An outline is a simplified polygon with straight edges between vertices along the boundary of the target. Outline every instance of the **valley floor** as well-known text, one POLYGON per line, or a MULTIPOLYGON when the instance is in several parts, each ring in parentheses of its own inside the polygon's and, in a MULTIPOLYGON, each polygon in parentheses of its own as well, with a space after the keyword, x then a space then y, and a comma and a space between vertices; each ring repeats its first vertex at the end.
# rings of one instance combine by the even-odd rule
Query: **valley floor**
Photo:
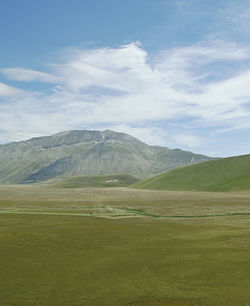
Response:
POLYGON ((126 188, 105 188, 61 189, 43 185, 32 185, 16 186, 0 185, 0 305, 98 305, 102 306, 137 305, 250 305, 250 251, 250 193, 227 193, 181 192, 138 190, 126 188))

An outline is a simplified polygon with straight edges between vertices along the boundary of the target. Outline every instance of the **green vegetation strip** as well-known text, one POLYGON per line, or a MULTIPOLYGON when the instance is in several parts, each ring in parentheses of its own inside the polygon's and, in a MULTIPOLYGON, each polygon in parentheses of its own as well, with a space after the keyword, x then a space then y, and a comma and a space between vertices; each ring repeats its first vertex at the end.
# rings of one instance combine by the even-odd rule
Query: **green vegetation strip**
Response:
POLYGON ((168 215, 158 215, 149 213, 144 210, 140 209, 132 209, 124 207, 122 209, 136 213, 137 215, 150 216, 148 217, 159 218, 203 218, 214 217, 233 216, 239 216, 250 215, 250 213, 243 213, 239 212, 233 213, 213 214, 205 215, 168 215))
POLYGON ((129 212, 129 214, 110 215, 110 214, 82 213, 59 212, 48 212, 28 211, 8 210, 0 211, 0 213, 5 214, 16 214, 47 215, 52 215, 75 216, 93 217, 110 218, 114 218, 133 217, 137 217, 142 216, 155 218, 159 219, 160 218, 208 218, 215 217, 238 216, 249 216, 250 214, 250 213, 234 212, 236 213, 223 213, 203 215, 161 215, 153 214, 141 209, 132 209, 125 207, 116 207, 117 210, 129 212))

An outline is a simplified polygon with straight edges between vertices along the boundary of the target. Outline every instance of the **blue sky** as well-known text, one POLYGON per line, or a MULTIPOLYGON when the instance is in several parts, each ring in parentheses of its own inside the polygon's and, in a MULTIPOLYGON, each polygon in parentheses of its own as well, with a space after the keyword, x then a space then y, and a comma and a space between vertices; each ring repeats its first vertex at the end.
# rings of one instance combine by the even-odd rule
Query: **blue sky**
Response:
POLYGON ((250 1, 146 0, 127 1, 113 0, 49 0, 38 1, 28 0, 1 0, 0 8, 0 143, 21 140, 36 136, 47 135, 70 129, 111 129, 131 134, 150 144, 176 147, 213 156, 226 156, 250 153, 250 1))

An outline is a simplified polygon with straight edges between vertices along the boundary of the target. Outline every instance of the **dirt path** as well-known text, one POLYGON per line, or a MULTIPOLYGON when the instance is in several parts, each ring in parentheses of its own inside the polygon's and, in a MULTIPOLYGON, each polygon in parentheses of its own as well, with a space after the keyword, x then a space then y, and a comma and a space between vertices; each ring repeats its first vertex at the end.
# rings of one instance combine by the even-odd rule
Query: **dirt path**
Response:
POLYGON ((92 217, 116 219, 123 218, 139 217, 140 215, 125 214, 115 215, 102 214, 90 213, 79 213, 61 212, 47 212, 31 211, 27 211, 9 210, 3 210, 5 211, 0 211, 0 214, 21 214, 40 215, 53 215, 72 216, 77 216, 92 217))

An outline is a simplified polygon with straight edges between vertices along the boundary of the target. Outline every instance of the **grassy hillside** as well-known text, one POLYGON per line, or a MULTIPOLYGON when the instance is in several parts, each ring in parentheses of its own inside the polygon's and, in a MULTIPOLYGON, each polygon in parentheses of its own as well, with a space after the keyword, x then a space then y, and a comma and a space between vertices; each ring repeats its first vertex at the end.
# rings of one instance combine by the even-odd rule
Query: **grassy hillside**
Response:
POLYGON ((206 191, 222 191, 220 192, 236 190, 250 190, 250 155, 245 155, 243 156, 239 156, 209 161, 194 165, 175 169, 149 179, 137 183, 132 186, 136 188, 164 190, 183 190, 206 191))
POLYGON ((66 179, 58 183, 53 185, 53 186, 61 188, 73 188, 94 187, 120 187, 132 185, 138 181, 138 179, 131 175, 122 174, 118 175, 112 175, 90 176, 79 176, 66 179))

